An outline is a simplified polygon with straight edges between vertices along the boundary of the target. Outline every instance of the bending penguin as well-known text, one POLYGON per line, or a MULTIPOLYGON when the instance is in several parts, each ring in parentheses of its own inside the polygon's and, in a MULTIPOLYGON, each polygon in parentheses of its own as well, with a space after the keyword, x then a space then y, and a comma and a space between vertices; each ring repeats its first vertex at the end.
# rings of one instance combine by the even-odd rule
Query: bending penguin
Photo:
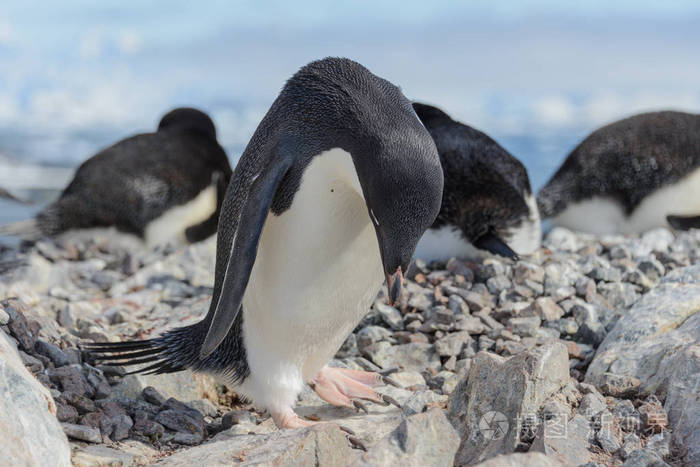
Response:
POLYGON ((54 236, 70 230, 103 227, 114 227, 120 231, 136 235, 150 245, 170 242, 195 242, 207 238, 216 232, 220 207, 232 172, 226 154, 217 141, 214 124, 204 112, 190 108, 179 108, 171 111, 162 118, 155 133, 139 134, 123 140, 101 151, 84 162, 77 170, 72 180, 57 200, 44 209, 32 220, 0 226, 0 235, 17 235, 27 237, 54 236))
POLYGON ((444 175, 444 186, 441 210, 435 222, 420 241, 415 256, 427 260, 444 260, 454 257, 478 258, 487 253, 495 254, 515 259, 520 255, 530 254, 540 246, 541 238, 540 216, 532 193, 527 172, 523 164, 487 135, 462 123, 453 120, 442 110, 426 104, 414 103, 413 107, 435 141, 440 157, 444 175))
POLYGON ((592 233, 638 233, 657 227, 670 225, 675 228, 684 229, 700 226, 700 115, 669 111, 642 114, 624 119, 598 129, 577 146, 538 195, 538 203, 543 216, 552 219, 555 225, 592 233))
POLYGON ((227 192, 219 224, 214 292, 207 316, 200 322, 145 341, 85 345, 96 359, 119 365, 148 364, 141 372, 162 373, 190 369, 218 375, 236 391, 268 410, 278 427, 301 427, 312 423, 297 416, 292 408, 305 384, 310 384, 320 397, 334 405, 352 407, 362 399, 384 404, 389 400, 371 388, 383 379, 375 373, 325 366, 370 307, 386 276, 391 302, 395 301, 402 290, 403 278, 419 239, 439 213, 444 178, 435 145, 398 88, 349 59, 327 58, 306 65, 289 80, 261 122, 240 159, 227 192))

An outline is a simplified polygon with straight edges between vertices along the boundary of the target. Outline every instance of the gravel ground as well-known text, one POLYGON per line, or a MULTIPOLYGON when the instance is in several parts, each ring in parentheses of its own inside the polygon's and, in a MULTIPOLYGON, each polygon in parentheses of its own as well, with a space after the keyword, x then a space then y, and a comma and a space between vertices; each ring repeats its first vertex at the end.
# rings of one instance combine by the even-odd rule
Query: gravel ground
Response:
MULTIPOLYGON (((369 313, 342 346, 332 365, 377 370, 390 375, 402 388, 381 388, 402 404, 402 409, 367 404, 370 415, 348 413, 321 405, 310 390, 301 395, 299 413, 320 420, 342 417, 355 429, 367 453, 355 448, 352 452, 378 463, 389 458, 383 438, 431 408, 448 417, 458 433, 457 463, 472 463, 510 452, 556 452, 562 464, 574 457, 579 464, 620 465, 684 465, 692 449, 675 441, 664 404, 665 394, 642 390, 646 381, 627 375, 610 373, 590 385, 585 376, 598 348, 619 321, 643 297, 673 271, 696 263, 700 252, 700 232, 677 233, 660 228, 638 237, 592 237, 556 228, 547 235, 542 249, 518 262, 497 258, 474 262, 415 262, 399 306, 390 307, 382 290, 369 313), (520 371, 531 376, 524 380, 517 419, 510 420, 512 402, 491 398, 488 403, 520 428, 503 439, 508 443, 476 452, 466 436, 480 431, 479 421, 466 417, 475 408, 458 402, 486 392, 504 392, 497 384, 509 384, 509 394, 518 394, 519 384, 498 379, 520 371), (565 446, 550 446, 536 435, 561 414, 566 414, 565 425, 572 430, 565 446), (547 386, 538 386, 543 377, 528 369, 530 360, 541 362, 553 376, 561 366, 564 375, 547 386), (532 387, 547 392, 546 400, 528 399, 532 387), (372 414, 383 417, 372 426, 372 414)), ((78 349, 79 343, 115 341, 144 338, 171 327, 194 322, 207 312, 213 284, 214 239, 184 249, 166 248, 146 252, 128 238, 99 233, 88 237, 65 237, 16 248, 0 247, 0 327, 16 346, 27 369, 49 390, 57 407, 55 413, 71 443, 75 465, 91 465, 98 460, 127 458, 138 465, 153 462, 194 446, 248 439, 266 440, 276 431, 269 417, 241 401, 232 392, 208 379, 179 374, 152 378, 126 376, 123 368, 90 365, 78 349)))

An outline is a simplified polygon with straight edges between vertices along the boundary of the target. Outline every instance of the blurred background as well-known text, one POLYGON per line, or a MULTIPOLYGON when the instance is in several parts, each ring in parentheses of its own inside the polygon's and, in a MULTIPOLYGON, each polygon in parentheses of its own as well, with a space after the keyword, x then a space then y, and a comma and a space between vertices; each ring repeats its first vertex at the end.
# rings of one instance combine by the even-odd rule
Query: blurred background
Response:
POLYGON ((37 4, 16 0, 4 0, 0 8, 0 187, 39 202, 32 206, 0 202, 0 223, 28 217, 62 190, 77 165, 105 146, 134 133, 154 131, 161 116, 175 106, 195 106, 209 113, 216 123, 220 141, 234 163, 286 79, 306 62, 329 55, 351 57, 401 87, 409 98, 437 105, 456 118, 489 134, 527 165, 534 190, 542 186, 572 148, 591 131, 606 123, 641 111, 671 109, 700 112, 700 2, 638 0, 569 2, 538 0, 523 2, 369 1, 341 2, 313 1, 144 1, 140 2, 67 0, 37 4))

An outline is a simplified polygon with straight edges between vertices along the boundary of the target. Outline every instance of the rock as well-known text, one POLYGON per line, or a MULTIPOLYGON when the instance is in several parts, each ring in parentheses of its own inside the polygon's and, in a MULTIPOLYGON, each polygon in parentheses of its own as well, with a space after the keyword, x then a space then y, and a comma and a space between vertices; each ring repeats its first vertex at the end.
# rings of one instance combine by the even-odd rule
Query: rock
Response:
POLYGON ((185 413, 172 410, 164 410, 156 416, 155 421, 168 428, 175 431, 194 434, 197 433, 201 434, 203 430, 203 426, 198 420, 194 419, 185 413))
POLYGON ((379 314, 383 322, 387 324, 391 329, 395 330, 399 330, 403 329, 403 318, 400 312, 395 308, 385 304, 378 300, 374 303, 374 308, 379 314))
POLYGON ((650 396, 638 409, 642 424, 642 428, 653 433, 659 433, 668 427, 668 418, 664 408, 655 396, 650 396))
POLYGON ((407 417, 424 411, 432 404, 439 404, 446 403, 448 399, 447 396, 438 395, 434 392, 429 390, 424 390, 413 393, 402 405, 402 411, 407 417))
POLYGON ((468 377, 460 382, 450 397, 449 416, 461 437, 461 444, 455 460, 459 464, 468 464, 478 462, 498 454, 513 452, 520 442, 520 424, 526 415, 536 413, 546 399, 566 385, 569 380, 567 348, 563 345, 555 342, 507 359, 493 354, 481 352, 474 358, 468 377))
MULTIPOLYGON (((45 465, 70 466, 70 449, 65 435, 55 416, 56 407, 49 391, 38 382, 24 366, 17 352, 4 332, 0 331, 0 441, 3 463, 10 465, 45 465)), ((1 306, 6 308, 5 301, 1 306)))
POLYGON ((524 317, 512 318, 508 320, 508 328, 511 329, 514 334, 521 336, 529 336, 533 337, 537 335, 537 331, 539 328, 541 323, 540 318, 535 316, 536 317, 524 317))
POLYGON ((606 395, 618 398, 627 398, 635 396, 638 392, 641 382, 639 379, 630 376, 620 375, 616 375, 612 373, 602 373, 600 381, 600 388, 602 393, 606 395))
POLYGON ((573 252, 579 249, 579 243, 576 235, 572 232, 562 227, 555 227, 545 236, 544 242, 549 248, 565 252, 573 252))
POLYGON ((211 397, 215 398, 216 392, 214 380, 208 376, 200 374, 196 374, 188 370, 178 372, 158 375, 129 375, 121 378, 118 385, 112 388, 112 394, 115 396, 122 396, 134 399, 138 399, 144 389, 150 386, 156 389, 160 394, 166 398, 175 398, 181 400, 191 400, 211 397))
POLYGON ((548 297, 541 297, 535 300, 534 307, 536 313, 542 320, 549 321, 557 320, 563 317, 564 311, 552 298, 548 297))
POLYGON ((460 354, 464 346, 473 340, 467 331, 461 331, 460 332, 450 333, 435 342, 435 351, 441 356, 456 356, 460 354))
POLYGON ((251 465, 273 465, 296 466, 317 465, 342 466, 347 465, 359 455, 351 447, 344 433, 336 426, 329 424, 321 424, 308 428, 275 431, 268 434, 235 436, 229 439, 208 443, 176 453, 154 464, 160 466, 229 465, 233 463, 243 463, 251 465))
POLYGON ((667 467, 668 465, 656 454, 652 451, 647 449, 638 449, 631 453, 627 459, 622 465, 621 467, 667 467))
POLYGON ((432 409, 426 412, 413 415, 403 420, 394 431, 371 447, 361 457, 354 465, 361 466, 393 466, 397 465, 410 466, 437 466, 452 465, 460 442, 459 437, 441 409, 432 409))
POLYGON ((155 405, 160 406, 164 404, 167 399, 161 395, 158 390, 151 386, 148 386, 142 390, 142 396, 145 401, 155 405))
POLYGON ((234 410, 226 413, 222 418, 222 429, 228 429, 234 425, 243 424, 255 424, 256 420, 255 416, 248 411, 244 410, 234 410))
POLYGON ((95 467, 120 466, 125 467, 134 465, 147 465, 157 458, 159 453, 150 447, 142 443, 135 441, 127 441, 119 444, 118 449, 102 445, 90 445, 83 447, 77 447, 73 453, 72 460, 74 467, 95 467))
POLYGON ((542 424, 530 448, 530 452, 540 452, 564 465, 581 465, 593 460, 592 454, 588 449, 593 433, 589 421, 580 415, 576 415, 569 420, 561 414, 542 424))
POLYGON ((646 448, 656 453, 659 457, 664 458, 668 457, 671 453, 671 433, 667 431, 662 432, 657 434, 650 437, 647 441, 646 448))
POLYGON ((368 352, 373 362, 383 368, 399 367, 406 370, 421 371, 428 369, 434 369, 436 370, 440 368, 440 359, 432 344, 412 343, 392 346, 386 342, 380 342, 369 347, 368 352))
POLYGON ((32 352, 36 339, 36 334, 31 331, 24 314, 27 309, 26 305, 21 301, 16 299, 12 298, 0 301, 0 309, 3 309, 9 316, 9 321, 7 325, 11 334, 18 342, 20 348, 26 352, 32 352))
POLYGON ((49 370, 47 370, 47 374, 52 381, 59 383, 63 391, 73 393, 80 396, 86 394, 88 391, 88 385, 81 373, 79 365, 71 365, 49 370))
POLYGON ((539 452, 529 452, 527 453, 516 453, 501 455, 499 455, 483 462, 476 464, 475 467, 521 467, 525 466, 540 467, 564 467, 561 463, 552 458, 545 455, 539 452))
POLYGON ((602 427, 596 434, 596 440, 603 450, 609 454, 613 454, 619 450, 621 446, 619 442, 615 436, 612 430, 606 427, 602 427))
POLYGON ((409 388, 413 386, 424 386, 426 382, 423 376, 419 372, 415 371, 401 371, 391 374, 391 378, 401 386, 404 388, 409 388))
POLYGON ((618 452, 621 458, 625 460, 635 451, 641 448, 641 442, 638 436, 633 433, 631 433, 625 436, 623 444, 618 452))
POLYGON ((700 400, 696 397, 700 386, 700 295, 700 264, 673 270, 662 279, 660 285, 648 292, 618 321, 600 346, 586 373, 586 380, 602 387, 608 372, 622 377, 635 378, 640 381, 639 394, 658 394, 666 399, 664 407, 676 443, 688 449, 683 461, 689 464, 700 464, 700 432, 695 428, 700 418, 700 400))
POLYGON ((366 354, 367 348, 374 344, 390 338, 391 332, 385 328, 380 326, 370 325, 364 327, 357 332, 356 337, 358 349, 361 354, 366 354))
POLYGON ((579 405, 578 413, 583 416, 587 419, 591 419, 598 414, 607 408, 605 400, 598 392, 592 392, 584 395, 579 405))
POLYGON ((61 425, 65 434, 74 439, 95 443, 101 443, 102 439, 99 428, 89 427, 89 426, 65 423, 62 423, 61 425))

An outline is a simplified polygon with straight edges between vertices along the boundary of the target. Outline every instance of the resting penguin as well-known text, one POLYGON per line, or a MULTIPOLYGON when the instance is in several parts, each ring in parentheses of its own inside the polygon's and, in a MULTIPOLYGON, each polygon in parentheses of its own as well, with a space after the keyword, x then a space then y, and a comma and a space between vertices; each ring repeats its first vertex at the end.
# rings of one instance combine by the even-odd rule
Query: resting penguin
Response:
POLYGON ((667 225, 682 229, 700 225, 700 130, 700 115, 668 111, 641 114, 624 119, 598 129, 577 146, 538 195, 538 203, 543 216, 552 219, 555 225, 592 233, 636 233, 667 225))
POLYGON ((161 120, 155 133, 141 134, 125 139, 101 151, 84 162, 77 170, 72 180, 57 200, 39 213, 34 219, 0 227, 0 235, 7 234, 24 236, 57 235, 70 230, 100 227, 114 227, 118 230, 136 235, 151 245, 170 241, 183 242, 194 242, 205 239, 216 232, 220 206, 232 173, 226 154, 217 141, 214 124, 204 112, 190 108, 178 108, 167 113, 161 120))
POLYGON ((487 252, 515 259, 521 254, 530 254, 540 246, 541 232, 539 213, 531 190, 527 171, 520 162, 486 134, 453 120, 437 107, 414 102, 413 107, 435 141, 439 153, 444 174, 444 188, 441 210, 435 222, 420 241, 415 256, 425 260, 444 260, 454 257, 480 258, 487 252))
POLYGON ((307 383, 328 403, 351 407, 358 398, 383 403, 387 400, 370 387, 382 378, 371 372, 331 368, 326 365, 369 309, 386 276, 390 300, 394 303, 402 289, 403 278, 420 237, 438 215, 442 193, 443 176, 435 144, 398 88, 349 59, 328 58, 306 65, 288 81, 255 132, 236 167, 223 204, 218 233, 214 291, 208 314, 200 323, 172 330, 150 340, 86 345, 96 359, 120 365, 151 364, 137 371, 159 373, 190 369, 221 376, 236 391, 268 410, 278 427, 299 427, 311 424, 293 412, 297 396, 307 383))

